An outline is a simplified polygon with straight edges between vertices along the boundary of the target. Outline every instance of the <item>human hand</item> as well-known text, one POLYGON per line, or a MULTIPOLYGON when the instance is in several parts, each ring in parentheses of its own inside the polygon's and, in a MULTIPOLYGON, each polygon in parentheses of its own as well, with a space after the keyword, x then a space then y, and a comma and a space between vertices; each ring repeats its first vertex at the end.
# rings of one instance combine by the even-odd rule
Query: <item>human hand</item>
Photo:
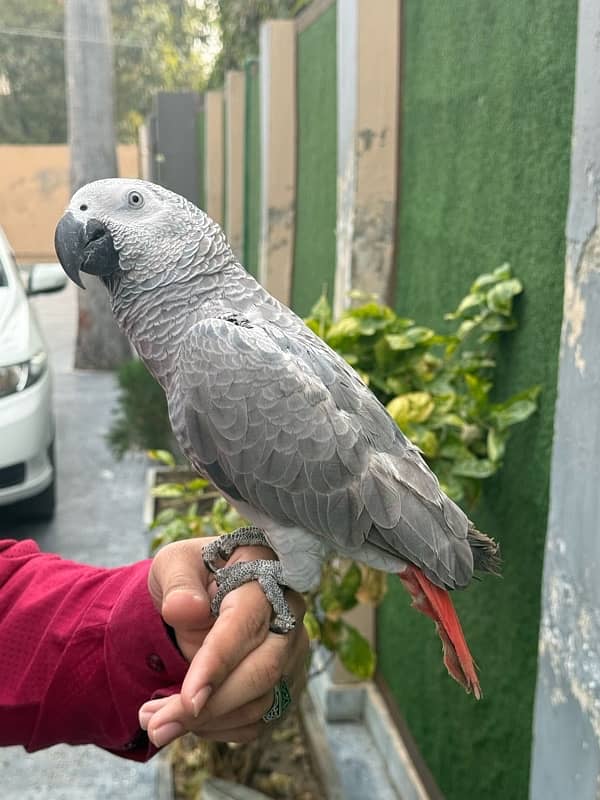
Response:
MULTIPOLYGON (((287 592, 289 602, 299 622, 295 630, 285 636, 269 632, 272 609, 257 583, 249 583, 228 594, 222 604, 219 617, 215 620, 210 611, 210 598, 215 595, 216 587, 202 561, 201 552, 208 539, 187 540, 167 546, 156 555, 149 576, 149 590, 165 621, 174 628, 179 648, 191 664, 180 694, 146 703, 140 710, 140 723, 156 746, 162 746, 190 730, 205 738, 226 741, 248 741, 257 736, 263 724, 262 716, 273 704, 273 688, 284 674, 293 698, 297 697, 305 681, 305 664, 309 640, 301 622, 305 609, 301 596, 293 592, 287 592)), ((273 558, 273 553, 266 548, 244 547, 236 550, 228 563, 263 558, 273 558)))

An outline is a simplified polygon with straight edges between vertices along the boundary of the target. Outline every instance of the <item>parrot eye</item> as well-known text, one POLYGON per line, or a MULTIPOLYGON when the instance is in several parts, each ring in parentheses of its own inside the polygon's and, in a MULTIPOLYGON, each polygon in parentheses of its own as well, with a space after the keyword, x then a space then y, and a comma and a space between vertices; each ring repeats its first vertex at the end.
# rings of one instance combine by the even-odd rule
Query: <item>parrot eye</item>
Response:
POLYGON ((128 205, 133 208, 141 208, 144 204, 144 200, 142 195, 136 190, 133 190, 128 193, 127 197, 128 205))

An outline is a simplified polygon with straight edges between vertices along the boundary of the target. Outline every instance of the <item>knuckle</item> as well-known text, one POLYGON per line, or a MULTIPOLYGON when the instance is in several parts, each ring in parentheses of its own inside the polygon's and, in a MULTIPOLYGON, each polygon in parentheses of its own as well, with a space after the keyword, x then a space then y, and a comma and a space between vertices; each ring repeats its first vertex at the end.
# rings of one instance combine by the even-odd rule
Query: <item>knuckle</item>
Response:
POLYGON ((219 682, 225 679, 225 677, 229 675, 233 667, 233 662, 231 653, 219 650, 215 650, 212 654, 213 662, 213 672, 218 678, 219 682))
POLYGON ((282 665, 279 659, 277 659, 271 655, 265 659, 262 669, 264 677, 264 681, 270 686, 274 686, 281 677, 282 673, 282 665))
POLYGON ((245 619, 246 635, 249 640, 254 642, 258 639, 262 640, 268 631, 270 606, 266 614, 266 605, 259 607, 253 607, 249 609, 245 619))
POLYGON ((249 677, 252 693, 256 696, 262 695, 276 684, 281 675, 281 668, 279 662, 275 660, 272 656, 264 656, 254 667, 249 677))
POLYGON ((191 694, 196 691, 195 687, 209 684, 213 686, 213 689, 222 684, 235 666, 234 653, 228 648, 224 647, 214 646, 219 640, 207 638, 203 646, 206 647, 201 669, 196 672, 195 680, 187 685, 184 682, 184 692, 191 694))

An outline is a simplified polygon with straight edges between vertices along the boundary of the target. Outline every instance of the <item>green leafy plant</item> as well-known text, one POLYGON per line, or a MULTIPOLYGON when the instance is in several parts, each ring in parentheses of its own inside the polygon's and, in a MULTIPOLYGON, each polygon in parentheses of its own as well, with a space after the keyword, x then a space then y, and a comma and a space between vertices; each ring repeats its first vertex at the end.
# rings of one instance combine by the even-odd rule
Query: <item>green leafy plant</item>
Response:
MULTIPOLYGON (((479 496, 482 481, 500 470, 511 427, 527 418, 537 409, 538 386, 531 387, 503 401, 492 400, 494 367, 493 340, 516 327, 512 301, 523 290, 520 282, 512 276, 509 265, 503 265, 492 273, 479 276, 454 312, 445 315, 452 330, 441 333, 395 314, 394 310, 371 301, 348 310, 335 322, 325 296, 319 299, 306 323, 353 366, 385 406, 404 432, 422 451, 445 491, 454 499, 472 505, 479 496)), ((304 623, 310 637, 338 655, 345 668, 363 679, 372 676, 376 658, 368 642, 343 616, 360 602, 378 605, 386 592, 386 576, 363 565, 336 558, 324 566, 319 590, 306 596, 307 608, 304 623)), ((204 478, 187 481, 157 485, 154 496, 172 500, 180 505, 160 510, 151 526, 154 531, 153 549, 182 538, 227 534, 246 523, 204 478)), ((172 466, 175 460, 169 452, 151 451, 152 458, 172 466)))
MULTIPOLYGON (((152 553, 165 544, 199 536, 217 536, 234 531, 247 523, 214 488, 210 482, 200 477, 184 482, 160 484, 152 489, 153 497, 175 501, 158 512, 150 526, 155 533, 151 543, 152 553)), ((165 463, 164 456, 169 456, 169 461, 173 457, 163 451, 149 451, 150 456, 165 463)))
POLYGON ((114 456, 120 460, 128 450, 147 450, 151 448, 162 448, 166 451, 174 450, 176 446, 169 422, 166 398, 162 389, 140 360, 136 359, 125 363, 117 370, 117 380, 119 385, 118 406, 113 412, 114 417, 106 437, 109 446, 114 456))
POLYGON ((479 496, 482 479, 488 478, 500 469, 512 426, 528 418, 536 409, 540 387, 534 386, 501 401, 492 400, 493 372, 496 365, 492 345, 500 334, 513 330, 517 324, 512 312, 514 298, 524 290, 520 281, 512 276, 510 266, 506 263, 492 273, 481 275, 474 283, 455 311, 444 318, 453 325, 451 331, 441 333, 397 315, 388 307, 369 302, 347 311, 336 321, 332 321, 330 307, 322 296, 306 323, 354 367, 383 404, 405 434, 420 448, 446 493, 455 500, 472 506, 479 496))

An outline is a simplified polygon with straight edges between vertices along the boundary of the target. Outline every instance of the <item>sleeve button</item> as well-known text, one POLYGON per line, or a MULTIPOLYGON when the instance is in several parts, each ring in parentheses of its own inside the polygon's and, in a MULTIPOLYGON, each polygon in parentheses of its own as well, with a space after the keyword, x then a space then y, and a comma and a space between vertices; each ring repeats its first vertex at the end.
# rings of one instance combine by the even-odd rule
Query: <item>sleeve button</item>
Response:
POLYGON ((158 654, 152 653, 147 657, 146 662, 149 668, 156 672, 162 672, 165 670, 165 666, 162 660, 158 654))
POLYGON ((146 731, 140 730, 132 740, 123 745, 121 749, 122 751, 127 752, 140 749, 147 749, 149 742, 146 731))

